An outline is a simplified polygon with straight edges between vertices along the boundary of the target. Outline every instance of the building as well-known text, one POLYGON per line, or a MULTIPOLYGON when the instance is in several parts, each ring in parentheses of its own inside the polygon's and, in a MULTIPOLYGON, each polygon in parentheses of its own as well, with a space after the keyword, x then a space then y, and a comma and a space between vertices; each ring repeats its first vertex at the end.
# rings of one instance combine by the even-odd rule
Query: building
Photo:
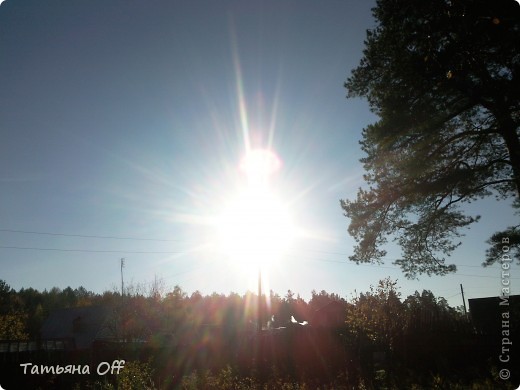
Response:
POLYGON ((114 340, 116 337, 116 331, 111 320, 113 311, 108 308, 101 306, 87 306, 83 307, 78 307, 61 309, 53 311, 44 322, 41 329, 41 334, 42 342, 46 345, 59 345, 68 346, 64 349, 75 349, 82 350, 92 348, 94 341, 107 340, 114 340))

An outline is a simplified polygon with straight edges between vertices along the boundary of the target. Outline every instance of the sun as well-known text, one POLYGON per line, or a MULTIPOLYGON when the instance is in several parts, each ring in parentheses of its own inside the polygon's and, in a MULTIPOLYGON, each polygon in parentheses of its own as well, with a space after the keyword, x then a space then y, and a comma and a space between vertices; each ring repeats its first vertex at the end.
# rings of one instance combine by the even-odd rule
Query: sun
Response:
POLYGON ((256 188, 245 190, 232 199, 221 215, 218 222, 219 241, 222 249, 233 261, 251 266, 268 265, 277 260, 285 251, 291 242, 294 229, 286 207, 272 192, 264 189, 256 188))
POLYGON ((246 175, 247 183, 241 190, 229 197, 217 221, 218 239, 221 251, 236 265, 256 271, 260 268, 265 269, 281 258, 290 245, 295 233, 295 229, 287 206, 271 186, 269 178, 280 166, 280 161, 273 152, 262 150, 254 150, 246 155, 240 165, 240 170, 246 175))

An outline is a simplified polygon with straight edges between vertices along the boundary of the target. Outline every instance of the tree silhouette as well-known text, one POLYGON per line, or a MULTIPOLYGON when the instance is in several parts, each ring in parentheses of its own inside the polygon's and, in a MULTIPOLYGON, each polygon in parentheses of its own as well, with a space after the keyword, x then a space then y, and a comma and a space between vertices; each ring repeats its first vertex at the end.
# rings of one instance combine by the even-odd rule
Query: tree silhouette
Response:
POLYGON ((402 334, 404 328, 405 314, 405 308, 400 299, 400 293, 397 287, 397 282, 387 278, 379 281, 377 287, 370 286, 370 290, 355 297, 347 307, 346 314, 346 327, 353 341, 359 343, 367 340, 373 343, 391 350, 395 347, 396 342, 402 334))
POLYGON ((363 159, 368 189, 360 189, 355 200, 341 200, 341 206, 350 220, 349 232, 358 242, 351 260, 358 262, 380 262, 386 253, 381 247, 391 235, 403 249, 402 258, 395 261, 411 279, 421 273, 443 275, 456 270, 455 266, 446 263, 446 258, 461 243, 456 241, 463 228, 478 220, 480 216, 467 216, 459 209, 459 205, 492 195, 500 199, 513 199, 515 207, 519 207, 520 175, 520 145, 519 134, 520 112, 520 7, 515 1, 505 0, 491 2, 484 0, 457 1, 445 0, 424 1, 402 0, 379 0, 373 11, 378 26, 367 32, 364 56, 345 84, 349 97, 365 97, 379 120, 363 129, 361 145, 367 156, 363 159))

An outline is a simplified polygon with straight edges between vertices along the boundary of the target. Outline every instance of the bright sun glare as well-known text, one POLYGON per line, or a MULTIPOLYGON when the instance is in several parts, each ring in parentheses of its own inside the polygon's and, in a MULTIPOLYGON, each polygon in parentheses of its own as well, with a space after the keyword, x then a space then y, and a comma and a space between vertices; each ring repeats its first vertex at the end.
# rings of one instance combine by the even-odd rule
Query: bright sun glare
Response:
POLYGON ((255 150, 248 153, 241 162, 240 169, 247 177, 247 185, 237 194, 231 198, 218 219, 218 228, 219 240, 222 251, 235 263, 244 267, 258 269, 258 267, 266 268, 281 257, 289 245, 294 235, 294 228, 287 208, 270 185, 269 177, 280 168, 281 162, 273 152, 266 150, 255 150))

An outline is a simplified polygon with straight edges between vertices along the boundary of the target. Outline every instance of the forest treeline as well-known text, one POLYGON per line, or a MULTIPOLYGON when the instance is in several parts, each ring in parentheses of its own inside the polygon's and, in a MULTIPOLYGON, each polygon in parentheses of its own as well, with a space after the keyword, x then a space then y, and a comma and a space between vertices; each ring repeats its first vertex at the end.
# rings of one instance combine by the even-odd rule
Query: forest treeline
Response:
MULTIPOLYGON (((251 292, 240 295, 236 293, 203 295, 198 291, 189 294, 177 286, 170 290, 165 289, 161 280, 157 279, 149 286, 136 284, 128 286, 123 297, 117 290, 95 293, 83 287, 62 289, 55 287, 41 291, 31 288, 22 288, 17 291, 0 279, 0 340, 20 340, 37 339, 43 322, 51 312, 58 309, 88 306, 124 307, 127 316, 131 314, 124 338, 144 338, 154 332, 164 331, 175 332, 183 323, 232 327, 245 329, 256 328, 258 317, 258 294, 251 292)), ((460 330, 468 327, 468 321, 461 308, 451 308, 445 298, 435 296, 431 291, 416 292, 402 300, 395 281, 384 279, 376 286, 370 286, 369 290, 346 299, 324 290, 312 291, 310 300, 305 300, 290 290, 283 296, 272 291, 260 300, 263 326, 280 327, 296 322, 312 322, 318 311, 333 302, 343 305, 345 314, 344 327, 351 335, 364 336, 389 346, 393 345, 399 333, 420 329, 427 331, 438 330, 460 330)))
MULTIPOLYGON (((313 291, 308 302, 290 290, 282 296, 271 291, 260 300, 262 307, 258 308, 258 295, 251 292, 241 295, 234 293, 204 295, 197 291, 190 295, 177 285, 168 291, 158 279, 150 285, 129 285, 122 296, 118 290, 95 293, 83 287, 39 291, 32 288, 13 289, 4 281, 0 281, 0 340, 38 340, 43 323, 50 314, 59 309, 87 306, 110 307, 113 314, 109 319, 119 344, 140 344, 142 351, 133 355, 132 378, 145 376, 146 383, 155 383, 159 388, 274 388, 269 383, 295 383, 302 388, 313 388, 327 383, 334 388, 363 388, 413 388, 433 388, 435 381, 450 388, 465 388, 471 382, 499 388, 504 382, 496 382, 496 367, 491 360, 496 346, 477 332, 463 309, 450 307, 447 300, 426 290, 402 298, 396 281, 388 278, 347 299, 326 291, 313 291), (259 334, 257 325, 259 312, 264 331, 259 334), (230 387, 224 387, 220 381, 231 383, 230 387)), ((116 384, 125 376, 111 379, 116 384)), ((89 378, 80 378, 84 385, 89 378)))

